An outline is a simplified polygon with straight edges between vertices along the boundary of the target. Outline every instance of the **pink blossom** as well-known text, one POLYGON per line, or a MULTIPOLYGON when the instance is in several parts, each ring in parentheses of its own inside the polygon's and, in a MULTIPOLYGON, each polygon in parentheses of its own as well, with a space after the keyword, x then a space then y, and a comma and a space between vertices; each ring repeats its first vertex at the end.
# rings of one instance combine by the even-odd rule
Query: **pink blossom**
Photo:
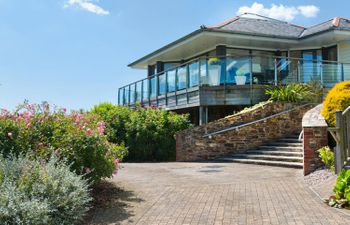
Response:
POLYGON ((65 114, 67 111, 67 110, 68 109, 64 108, 62 109, 65 114))
POLYGON ((87 174, 91 173, 91 169, 87 167, 86 166, 85 171, 87 174))
POLYGON ((103 122, 99 122, 98 125, 98 131, 100 135, 103 135, 105 130, 105 123, 103 122))
POLYGON ((90 137, 92 135, 92 131, 89 127, 87 130, 87 133, 90 137))

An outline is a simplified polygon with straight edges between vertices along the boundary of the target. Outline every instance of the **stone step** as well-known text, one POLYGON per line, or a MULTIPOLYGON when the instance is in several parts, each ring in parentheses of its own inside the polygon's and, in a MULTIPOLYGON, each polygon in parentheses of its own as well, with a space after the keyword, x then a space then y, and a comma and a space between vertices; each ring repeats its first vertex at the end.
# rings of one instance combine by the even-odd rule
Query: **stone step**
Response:
POLYGON ((274 155, 287 156, 291 156, 302 157, 303 156, 303 152, 291 151, 285 151, 271 150, 273 151, 267 150, 249 150, 245 152, 248 154, 259 154, 274 155))
POLYGON ((276 141, 277 142, 281 142, 296 143, 302 143, 302 140, 300 140, 297 138, 283 138, 276 141))
POLYGON ((231 158, 244 159, 250 159, 263 160, 276 161, 295 162, 303 162, 303 157, 297 156, 287 156, 273 155, 255 154, 236 154, 231 158))
POLYGON ((268 143, 265 145, 272 146, 285 146, 290 147, 288 146, 293 147, 302 147, 303 145, 302 143, 294 142, 270 142, 272 143, 268 143))
POLYGON ((297 162, 276 161, 265 160, 247 159, 242 159, 230 157, 225 157, 227 158, 221 158, 219 159, 220 161, 229 162, 243 163, 250 164, 266 165, 273 166, 285 167, 296 168, 303 168, 303 163, 297 162))
POLYGON ((298 147, 292 146, 294 147, 286 146, 280 146, 266 145, 262 145, 264 146, 259 146, 259 150, 260 149, 264 150, 262 149, 275 150, 282 150, 297 151, 303 151, 303 147, 298 147))

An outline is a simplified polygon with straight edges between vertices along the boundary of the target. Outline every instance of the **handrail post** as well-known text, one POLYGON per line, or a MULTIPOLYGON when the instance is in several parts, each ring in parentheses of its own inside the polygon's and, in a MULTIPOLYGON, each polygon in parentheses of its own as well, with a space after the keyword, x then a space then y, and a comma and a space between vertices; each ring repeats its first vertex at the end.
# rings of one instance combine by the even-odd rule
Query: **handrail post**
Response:
POLYGON ((342 113, 341 111, 337 111, 336 114, 336 126, 337 130, 336 135, 338 140, 337 143, 335 150, 335 173, 338 174, 342 169, 344 165, 344 143, 343 145, 344 140, 342 120, 342 113))
POLYGON ((274 85, 277 86, 278 84, 278 69, 277 62, 277 58, 275 58, 274 61, 274 85))
POLYGON ((344 81, 345 80, 344 69, 344 65, 345 64, 341 63, 341 81, 344 81))

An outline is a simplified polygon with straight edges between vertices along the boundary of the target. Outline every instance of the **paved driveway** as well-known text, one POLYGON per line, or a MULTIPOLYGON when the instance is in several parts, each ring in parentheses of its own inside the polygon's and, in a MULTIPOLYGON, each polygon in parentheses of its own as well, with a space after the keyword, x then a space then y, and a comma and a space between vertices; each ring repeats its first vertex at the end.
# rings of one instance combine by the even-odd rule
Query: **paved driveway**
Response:
POLYGON ((311 191, 305 185, 302 175, 301 170, 264 166, 228 163, 161 163, 159 164, 124 164, 123 168, 113 182, 128 193, 128 197, 123 200, 123 208, 113 208, 101 210, 95 216, 92 224, 207 224, 314 224, 350 224, 350 217, 335 209, 328 207, 311 191))

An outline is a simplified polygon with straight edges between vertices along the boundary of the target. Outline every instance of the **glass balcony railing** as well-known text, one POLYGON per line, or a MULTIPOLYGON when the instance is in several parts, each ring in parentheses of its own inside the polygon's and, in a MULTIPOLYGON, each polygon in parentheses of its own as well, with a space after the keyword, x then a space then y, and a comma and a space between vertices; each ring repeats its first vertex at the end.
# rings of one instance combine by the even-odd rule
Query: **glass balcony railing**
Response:
POLYGON ((256 56, 227 56, 223 57, 198 58, 187 63, 152 76, 120 88, 118 92, 118 101, 120 105, 133 105, 137 102, 146 103, 150 105, 153 100, 169 96, 176 94, 183 95, 184 93, 197 92, 199 87, 227 86, 244 85, 273 85, 293 83, 307 83, 312 81, 316 81, 320 83, 325 87, 330 87, 341 81, 350 80, 350 64, 328 61, 309 60, 296 58, 256 56))

